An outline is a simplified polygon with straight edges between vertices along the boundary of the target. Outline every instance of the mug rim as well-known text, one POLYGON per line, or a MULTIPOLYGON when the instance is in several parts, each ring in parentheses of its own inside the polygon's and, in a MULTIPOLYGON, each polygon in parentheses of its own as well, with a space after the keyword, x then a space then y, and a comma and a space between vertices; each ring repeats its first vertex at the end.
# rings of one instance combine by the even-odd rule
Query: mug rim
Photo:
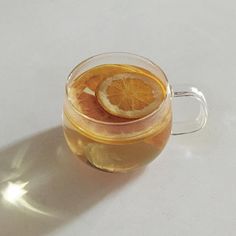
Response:
POLYGON ((172 93, 172 90, 166 75, 162 68, 151 60, 143 56, 136 54, 128 52, 106 52, 102 53, 91 56, 77 64, 68 75, 65 87, 66 96, 67 100, 75 112, 86 119, 92 121, 92 122, 104 125, 114 125, 119 126, 132 124, 136 123, 141 122, 153 116, 157 113, 160 112, 167 102, 172 93), (166 95, 159 107, 150 113, 144 116, 134 120, 118 122, 110 122, 98 120, 94 118, 88 116, 78 110, 74 105, 68 98, 68 91, 69 83, 72 78, 74 72, 85 64, 95 59, 99 59, 101 57, 107 56, 111 56, 114 55, 129 56, 134 57, 140 59, 145 62, 149 63, 153 66, 160 70, 163 75, 166 82, 166 95))

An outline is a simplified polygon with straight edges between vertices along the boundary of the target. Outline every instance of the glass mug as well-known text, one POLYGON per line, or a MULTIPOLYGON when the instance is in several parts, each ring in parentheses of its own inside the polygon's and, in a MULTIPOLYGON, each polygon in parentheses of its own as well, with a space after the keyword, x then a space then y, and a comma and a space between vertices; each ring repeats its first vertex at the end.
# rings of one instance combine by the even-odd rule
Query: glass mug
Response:
POLYGON ((153 160, 161 153, 167 142, 170 134, 177 135, 195 132, 203 128, 207 120, 207 105, 203 94, 195 87, 180 86, 180 91, 173 90, 167 79, 165 74, 160 67, 151 61, 143 57, 128 53, 120 53, 105 53, 88 58, 75 67, 69 75, 66 85, 66 93, 64 105, 63 120, 64 135, 70 149, 76 155, 82 160, 92 166, 101 170, 112 172, 126 172, 144 166, 153 160), (151 73, 161 81, 165 88, 166 92, 165 97, 159 107, 148 115, 138 119, 119 122, 103 121, 88 116, 79 110, 71 101, 69 90, 72 84, 75 80, 79 79, 81 75, 92 68, 106 64, 127 65, 131 65, 145 70, 151 73), (196 118, 186 123, 181 122, 172 124, 172 101, 174 97, 193 98, 199 103, 199 112, 196 118))

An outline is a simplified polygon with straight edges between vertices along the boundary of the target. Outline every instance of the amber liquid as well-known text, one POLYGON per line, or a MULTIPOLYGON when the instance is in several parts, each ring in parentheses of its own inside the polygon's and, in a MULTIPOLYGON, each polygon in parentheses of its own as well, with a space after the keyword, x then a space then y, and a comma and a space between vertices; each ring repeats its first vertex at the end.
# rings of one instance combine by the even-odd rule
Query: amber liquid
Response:
POLYGON ((129 65, 120 65, 106 64, 91 69, 85 72, 68 85, 68 90, 67 99, 70 103, 65 103, 64 110, 64 131, 66 140, 72 152, 85 162, 99 169, 111 172, 124 172, 141 167, 150 162, 158 156, 165 146, 169 137, 171 131, 172 117, 170 103, 168 103, 164 113, 160 118, 162 122, 154 122, 154 120, 150 121, 151 128, 147 130, 147 124, 144 125, 145 120, 128 120, 114 116, 106 112, 96 101, 95 92, 98 85, 102 80, 119 73, 134 71, 155 80, 162 89, 164 94, 166 93, 164 84, 156 77, 145 69, 129 65), (67 104, 73 104, 73 109, 76 109, 88 117, 92 118, 92 123, 94 119, 103 122, 101 127, 97 128, 93 123, 87 125, 82 127, 82 122, 76 119, 76 115, 71 113, 72 107, 67 104), (134 124, 123 126, 118 125, 124 122, 134 122, 134 124), (96 133, 90 130, 95 127, 96 133), (109 122, 113 122, 112 126, 109 125, 109 122), (113 124, 117 122, 117 127, 113 124), (136 134, 132 136, 132 132, 136 134), (144 127, 143 130, 139 127, 144 127))

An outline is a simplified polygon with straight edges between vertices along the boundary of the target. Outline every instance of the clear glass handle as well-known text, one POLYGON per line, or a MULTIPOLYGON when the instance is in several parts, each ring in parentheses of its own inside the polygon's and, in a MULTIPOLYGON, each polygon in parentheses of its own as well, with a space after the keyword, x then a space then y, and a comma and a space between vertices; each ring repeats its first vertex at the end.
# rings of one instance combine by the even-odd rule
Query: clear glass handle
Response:
POLYGON ((171 135, 179 135, 191 133, 201 130, 205 125, 207 120, 208 115, 207 108, 207 104, 204 96, 202 92, 200 91, 195 87, 190 86, 186 85, 177 85, 175 86, 174 87, 174 92, 172 89, 172 97, 174 100, 181 99, 188 99, 188 104, 181 109, 184 111, 180 111, 184 114, 187 110, 186 111, 188 105, 189 106, 190 105, 189 109, 192 105, 193 101, 198 102, 199 111, 195 118, 190 119, 192 120, 184 121, 175 121, 175 118, 174 118, 172 131, 171 135))

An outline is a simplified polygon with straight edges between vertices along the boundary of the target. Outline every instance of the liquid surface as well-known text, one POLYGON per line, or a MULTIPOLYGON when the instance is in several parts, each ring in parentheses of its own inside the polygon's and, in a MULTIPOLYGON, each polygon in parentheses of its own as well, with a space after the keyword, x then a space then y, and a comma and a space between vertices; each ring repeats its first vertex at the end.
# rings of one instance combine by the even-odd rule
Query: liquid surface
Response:
MULTIPOLYGON (((167 105, 158 118, 141 121, 134 116, 132 108, 140 111, 137 116, 148 115, 142 109, 149 105, 144 103, 149 100, 151 104, 154 100, 153 107, 147 112, 150 113, 160 106, 166 95, 165 87, 161 81, 151 73, 144 69, 130 65, 118 65, 108 64, 92 68, 73 80, 68 86, 67 94, 69 102, 73 105, 73 109, 65 104, 64 111, 64 131, 67 142, 72 152, 80 157, 80 159, 100 169, 112 172, 125 172, 142 166, 150 162, 161 152, 165 145, 170 134, 172 117, 170 105, 167 105), (117 75, 124 75, 124 74, 138 77, 138 88, 137 83, 129 82, 132 86, 136 85, 135 89, 128 88, 129 93, 124 93, 121 97, 123 103, 119 103, 119 101, 112 93, 111 105, 123 105, 118 108, 124 110, 113 111, 110 104, 102 104, 97 95, 101 88, 99 86, 112 78, 117 78, 117 75), (100 125, 90 121, 88 122, 71 112, 74 108, 90 118, 104 122, 110 122, 114 125, 104 124, 100 125), (143 89, 140 81, 144 81, 144 86, 150 82, 152 90, 147 97, 148 99, 141 97, 143 89), (134 99, 130 102, 125 103, 129 94, 134 91, 134 99), (119 123, 134 121, 129 125, 120 126, 119 123), (122 114, 128 110, 132 117, 122 114), (135 92, 140 90, 138 97, 135 92), (138 103, 134 101, 138 98, 138 103), (104 135, 106 139, 102 139, 104 135)), ((127 89, 127 79, 124 84, 125 77, 121 80, 123 88, 119 92, 127 89)), ((117 97, 117 81, 114 88, 109 86, 110 91, 114 90, 117 97)), ((144 91, 149 91, 149 88, 144 91)))
POLYGON ((86 115, 97 120, 109 122, 123 122, 142 117, 157 109, 165 98, 166 92, 163 83, 149 72, 141 68, 129 65, 106 64, 101 66, 95 67, 87 71, 74 80, 68 88, 68 95, 69 99, 76 109, 86 115), (105 86, 100 86, 105 84, 110 80, 114 80, 113 83, 117 83, 116 87, 115 86, 106 88, 108 93, 115 89, 111 98, 108 94, 106 100, 110 99, 110 108, 104 104, 104 106, 101 105, 102 95, 99 97, 95 96, 100 93, 105 86), (113 105, 117 109, 117 105, 126 105, 125 112, 134 113, 134 110, 138 111, 135 105, 143 108, 139 114, 143 111, 143 115, 131 117, 127 116, 123 117, 118 112, 114 112, 111 107, 113 105), (153 96, 148 98, 148 94, 142 93, 142 88, 148 84, 152 84, 149 87, 149 93, 153 96), (130 107, 131 111, 127 111, 129 102, 133 102, 133 107, 130 107), (118 84, 118 77, 123 82, 118 84), (128 82, 133 86, 128 87, 128 82), (133 101, 128 101, 133 97, 134 97, 133 101), (120 89, 120 93, 116 92, 120 89), (118 89, 119 84, 121 88, 118 89))

